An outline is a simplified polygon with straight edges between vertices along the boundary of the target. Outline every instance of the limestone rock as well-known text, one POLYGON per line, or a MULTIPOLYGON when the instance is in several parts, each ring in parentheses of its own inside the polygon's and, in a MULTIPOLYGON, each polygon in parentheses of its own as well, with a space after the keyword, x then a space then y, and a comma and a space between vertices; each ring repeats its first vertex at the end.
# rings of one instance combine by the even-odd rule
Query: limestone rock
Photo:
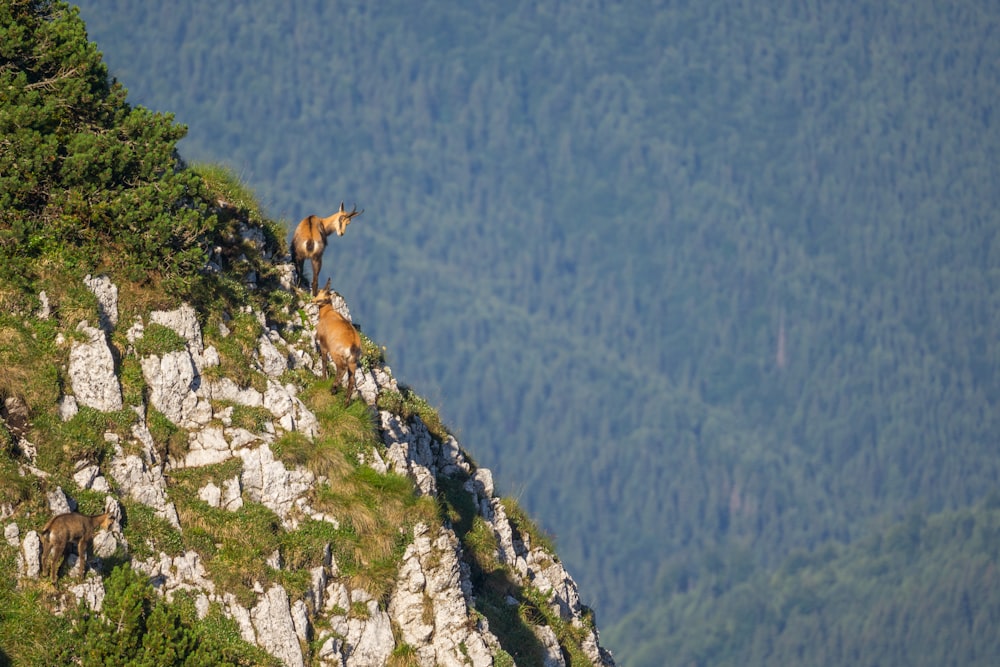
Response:
POLYGON ((19 526, 15 523, 11 523, 6 526, 4 530, 4 537, 9 546, 17 547, 20 545, 19 534, 19 526))
POLYGON ((217 401, 226 401, 250 407, 263 407, 263 395, 258 391, 252 388, 241 388, 230 379, 225 377, 208 383, 205 389, 206 398, 217 401))
POLYGON ((74 511, 76 507, 75 501, 72 503, 61 487, 57 487, 54 491, 48 493, 47 498, 51 514, 54 516, 74 511))
POLYGON ((458 558, 458 542, 453 532, 443 527, 433 534, 425 524, 418 524, 414 529, 414 540, 404 554, 395 591, 389 605, 389 614, 399 627, 405 641, 415 647, 420 665, 439 665, 447 667, 465 665, 492 665, 492 651, 489 644, 498 645, 496 638, 470 620, 471 600, 463 593, 462 572, 458 558))
POLYGON ((134 499, 153 508, 158 516, 162 517, 176 527, 180 527, 179 520, 176 509, 166 496, 166 484, 161 470, 148 464, 143 458, 135 454, 125 454, 119 445, 109 465, 110 473, 122 491, 134 499))
POLYGON ((149 314, 150 322, 156 323, 171 329, 186 340, 188 348, 193 355, 201 356, 204 348, 201 329, 197 319, 197 313, 193 307, 187 304, 183 304, 178 308, 171 311, 154 311, 149 314))
POLYGON ((221 489, 212 482, 210 482, 198 490, 198 497, 212 507, 219 507, 221 503, 221 489))
POLYGON ((304 659, 292 616, 287 593, 280 585, 273 585, 250 612, 250 616, 256 635, 257 643, 288 667, 304 666, 304 659))
POLYGON ((288 527, 294 527, 298 522, 290 515, 298 497, 306 493, 314 480, 313 474, 307 470, 287 470, 281 461, 275 460, 269 447, 266 444, 254 449, 243 449, 238 452, 244 463, 244 469, 241 479, 243 489, 251 500, 265 505, 277 513, 288 527))
POLYGON ((29 531, 25 537, 19 555, 19 570, 22 571, 24 576, 31 577, 39 577, 41 569, 42 543, 37 531, 29 531))
POLYGON ((220 500, 221 507, 230 511, 237 511, 243 506, 242 491, 239 475, 223 482, 222 493, 220 500))
POLYGON ((396 472, 410 476, 424 495, 433 495, 437 493, 436 478, 437 469, 434 453, 431 448, 432 439, 426 428, 417 418, 405 423, 399 416, 383 410, 380 414, 382 426, 383 440, 387 447, 386 460, 396 472))
POLYGON ((68 371, 74 395, 80 404, 105 412, 121 410, 123 406, 121 388, 115 370, 115 362, 103 331, 90 326, 84 320, 76 329, 86 338, 86 342, 73 341, 70 352, 68 371))
POLYGON ((226 615, 233 619, 237 624, 240 630, 241 638, 251 644, 256 644, 256 635, 249 610, 239 604, 235 596, 231 593, 226 592, 222 596, 222 602, 226 615))
POLYGON ((96 465, 84 465, 73 474, 74 481, 80 488, 89 489, 100 473, 100 468, 96 465))
POLYGON ((566 667, 566 663, 563 658, 556 634, 550 626, 532 626, 533 632, 538 639, 545 652, 542 663, 544 667, 566 667))
POLYGON ((379 609, 377 601, 370 598, 364 591, 356 590, 352 595, 352 603, 365 603, 367 610, 367 618, 352 617, 347 620, 347 630, 343 649, 346 667, 379 667, 385 665, 395 646, 390 619, 387 613, 379 609))
MULTIPOLYGON (((258 340, 258 346, 257 355, 261 368, 265 374, 272 378, 277 378, 289 368, 289 358, 287 353, 279 350, 275 343, 266 334, 262 334, 258 340)), ((283 346, 279 336, 275 333, 274 338, 283 346)))
MULTIPOLYGON (((144 378, 150 389, 149 396, 150 404, 176 425, 184 427, 207 423, 207 419, 193 419, 198 407, 199 399, 194 390, 200 385, 200 378, 197 374, 191 354, 186 350, 177 350, 160 356, 152 355, 142 358, 140 362, 144 378)), ((199 414, 205 415, 203 409, 199 414)), ((209 410, 208 418, 212 417, 209 410)))
POLYGON ((75 397, 71 395, 64 395, 59 401, 59 415, 61 420, 65 422, 75 417, 79 410, 77 401, 75 397))
POLYGON ((178 462, 181 467, 197 467, 219 463, 233 457, 234 455, 227 440, 223 428, 212 426, 195 431, 190 434, 189 448, 182 463, 178 462))
POLYGON ((170 600, 175 591, 182 590, 204 591, 210 594, 215 592, 214 583, 209 579, 198 552, 188 551, 173 558, 162 552, 158 557, 151 557, 143 561, 134 561, 133 566, 148 576, 152 584, 170 600))
POLYGON ((106 332, 110 333, 118 324, 118 289, 106 275, 95 277, 88 275, 84 279, 84 283, 97 298, 100 324, 101 328, 106 332))
POLYGON ((103 601, 105 596, 105 592, 102 578, 98 576, 88 576, 83 582, 69 587, 69 591, 73 594, 78 603, 82 602, 88 607, 96 611, 100 611, 103 605, 103 601))
MULTIPOLYGON (((241 387, 229 378, 202 371, 220 364, 218 351, 204 345, 196 311, 187 304, 173 310, 150 313, 147 320, 171 328, 185 340, 185 349, 139 359, 150 405, 134 406, 139 419, 131 428, 132 443, 116 443, 114 456, 100 467, 81 463, 72 478, 79 488, 108 489, 102 470, 114 480, 115 490, 151 507, 177 529, 184 530, 168 492, 164 475, 176 468, 210 466, 239 456, 243 469, 225 479, 204 477, 197 496, 211 506, 238 512, 246 499, 274 510, 286 529, 295 529, 304 518, 337 524, 337 517, 310 508, 317 480, 311 471, 275 460, 271 447, 285 432, 296 431, 313 438, 320 430, 316 417, 297 396, 297 387, 279 380, 289 368, 320 369, 313 341, 317 307, 306 305, 306 317, 280 331, 268 327, 262 312, 252 312, 264 328, 249 359, 266 377, 265 388, 241 387), (188 434, 189 451, 163 461, 145 419, 147 406, 156 409, 188 434), (234 406, 263 407, 272 416, 252 431, 234 425, 234 406)), ((198 615, 203 618, 215 603, 237 624, 241 637, 276 656, 284 665, 299 667, 306 659, 323 666, 361 667, 387 664, 399 640, 413 648, 417 664, 428 666, 491 665, 501 646, 485 618, 476 612, 470 566, 463 560, 462 547, 452 527, 417 525, 399 564, 396 584, 382 604, 341 574, 328 544, 320 565, 310 568, 308 586, 292 600, 281 585, 248 581, 257 598, 246 607, 230 592, 217 590, 196 551, 132 561, 168 600, 177 590, 192 590, 198 615)), ((545 593, 552 612, 583 631, 582 648, 594 665, 613 666, 586 614, 575 583, 555 557, 532 545, 528 536, 514 530, 496 493, 492 473, 471 463, 454 437, 435 438, 418 417, 404 419, 383 410, 376 421, 386 450, 374 446, 358 454, 359 462, 383 474, 391 470, 411 477, 422 495, 437 495, 440 476, 458 480, 497 539, 497 559, 507 567, 515 587, 534 586, 545 593)), ((88 279, 88 285, 99 297, 103 331, 80 324, 86 343, 74 342, 71 351, 70 375, 73 392, 60 399, 60 416, 71 420, 79 404, 104 410, 121 409, 121 392, 106 334, 117 325, 117 290, 107 278, 88 279)), ((21 540, 16 523, 5 528, 6 541, 18 547, 18 571, 24 576, 39 576, 41 541, 33 530, 21 540)), ((366 405, 376 406, 380 392, 400 390, 386 365, 358 371, 357 388, 366 405)), ((120 531, 122 507, 109 495, 105 506, 116 518, 116 526, 95 536, 93 553, 104 558, 128 546, 120 531)), ((546 652, 544 665, 565 665, 555 632, 543 626, 532 628, 546 652)), ((71 589, 74 596, 96 609, 103 603, 103 588, 96 574, 71 589)), ((48 495, 52 514, 70 511, 76 504, 60 488, 48 495)), ((125 336, 133 343, 144 334, 141 317, 125 336)), ((278 549, 266 561, 271 567, 282 568, 282 552, 278 549)), ((337 294, 334 307, 349 319, 347 304, 337 294)))

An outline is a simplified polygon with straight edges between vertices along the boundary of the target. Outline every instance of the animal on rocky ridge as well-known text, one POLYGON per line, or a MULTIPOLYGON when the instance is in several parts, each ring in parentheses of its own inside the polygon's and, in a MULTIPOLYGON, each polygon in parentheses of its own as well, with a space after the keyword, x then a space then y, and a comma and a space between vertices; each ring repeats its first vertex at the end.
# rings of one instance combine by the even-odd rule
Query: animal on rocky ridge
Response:
POLYGON ((43 528, 41 532, 43 548, 41 565, 44 573, 47 564, 52 583, 56 582, 59 568, 64 558, 67 546, 71 543, 76 544, 80 567, 80 578, 83 576, 94 535, 98 530, 111 528, 113 517, 107 512, 98 515, 90 516, 74 512, 59 514, 50 519, 43 528))
POLYGON ((344 404, 349 404, 355 385, 355 375, 360 361, 361 349, 360 335, 351 322, 338 312, 332 305, 332 293, 330 289, 330 278, 312 300, 312 304, 320 305, 315 339, 320 351, 324 377, 329 378, 328 364, 331 359, 336 368, 335 382, 331 388, 332 393, 339 384, 341 376, 346 370, 347 376, 347 385, 344 404))
POLYGON ((318 282, 327 236, 332 233, 342 236, 347 226, 353 218, 363 213, 364 209, 358 211, 355 204, 352 211, 346 212, 342 201, 339 211, 326 218, 314 215, 307 216, 297 226, 294 232, 292 242, 292 257, 297 273, 297 280, 300 285, 304 280, 304 261, 310 259, 312 270, 312 280, 311 285, 312 295, 316 297, 318 290, 318 282))

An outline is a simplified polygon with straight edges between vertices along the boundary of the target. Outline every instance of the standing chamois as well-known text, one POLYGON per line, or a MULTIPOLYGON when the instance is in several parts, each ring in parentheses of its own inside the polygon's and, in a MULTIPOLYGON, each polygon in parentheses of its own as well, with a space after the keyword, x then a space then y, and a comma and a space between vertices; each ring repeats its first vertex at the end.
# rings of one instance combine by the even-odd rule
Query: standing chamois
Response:
POLYGON ((335 381, 331 388, 331 394, 339 384, 341 375, 346 369, 347 375, 347 387, 345 397, 345 405, 349 404, 355 385, 355 374, 360 360, 361 350, 361 340, 358 332, 351 323, 333 307, 329 278, 324 288, 312 299, 312 303, 319 305, 318 319, 315 339, 320 351, 324 377, 329 378, 328 358, 333 361, 335 368, 335 381))
POLYGON ((42 557, 42 570, 45 571, 47 561, 52 583, 56 583, 59 568, 64 558, 67 546, 75 542, 80 566, 80 579, 85 572, 86 564, 95 532, 100 529, 109 529, 114 519, 108 512, 94 516, 85 515, 75 512, 71 512, 58 515, 49 520, 41 531, 43 548, 42 557))
POLYGON ((356 203, 352 211, 346 212, 342 201, 339 211, 328 217, 324 218, 315 215, 311 215, 303 219, 296 228, 292 240, 292 256, 300 284, 304 282, 304 263, 307 258, 311 261, 312 271, 312 295, 317 296, 319 275, 321 268, 323 255, 326 245, 326 237, 333 232, 342 237, 347 226, 355 216, 360 215, 365 210, 357 211, 356 203))

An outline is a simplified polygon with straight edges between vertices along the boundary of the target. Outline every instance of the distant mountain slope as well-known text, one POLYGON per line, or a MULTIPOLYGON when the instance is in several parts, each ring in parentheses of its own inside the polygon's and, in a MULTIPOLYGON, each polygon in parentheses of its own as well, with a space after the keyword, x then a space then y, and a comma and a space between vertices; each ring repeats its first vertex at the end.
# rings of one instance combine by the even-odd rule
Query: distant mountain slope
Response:
POLYGON ((671 597, 654 613, 633 613, 624 621, 635 635, 650 638, 632 658, 638 664, 662 664, 664 656, 672 656, 672 664, 707 666, 741 666, 803 664, 845 667, 862 664, 986 666, 994 664, 1000 644, 995 629, 1000 621, 1000 587, 996 565, 1000 556, 1000 513, 995 495, 971 510, 923 516, 913 512, 901 522, 877 530, 848 548, 830 546, 812 553, 796 552, 772 573, 745 571, 738 582, 708 575, 692 589, 686 590, 683 575, 673 578, 671 597))
MULTIPOLYGON (((997 325, 1000 138, 994 108, 998 93, 998 11, 992 4, 875 3, 812 6, 791 2, 606 6, 567 2, 473 3, 313 3, 275 9, 265 3, 176 4, 164 9, 126 1, 92 0, 81 4, 92 35, 139 102, 176 112, 193 130, 180 148, 188 158, 226 161, 247 177, 273 211, 291 221, 356 199, 367 217, 332 247, 328 274, 354 305, 364 329, 388 344, 398 376, 427 390, 479 458, 556 534, 562 554, 609 622, 657 607, 670 590, 658 584, 714 553, 740 553, 757 568, 777 567, 794 548, 814 549, 864 536, 882 517, 968 506, 998 486, 1000 463, 995 455, 1000 380, 997 325), (655 582, 638 596, 624 594, 636 581, 655 582)), ((606 635, 624 662, 643 640, 624 625, 606 635)))

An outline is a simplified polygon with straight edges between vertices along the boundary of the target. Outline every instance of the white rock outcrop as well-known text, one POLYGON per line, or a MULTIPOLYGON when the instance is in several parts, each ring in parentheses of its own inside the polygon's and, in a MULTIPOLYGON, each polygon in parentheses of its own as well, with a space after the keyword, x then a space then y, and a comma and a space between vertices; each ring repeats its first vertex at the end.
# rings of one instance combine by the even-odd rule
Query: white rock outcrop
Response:
POLYGON ((100 325, 105 332, 109 333, 118 325, 118 287, 105 275, 94 277, 88 275, 84 278, 84 282, 97 299, 100 325))
POLYGON ((303 667, 305 663, 293 620, 287 592, 280 585, 274 585, 259 599, 258 603, 250 612, 250 619, 256 632, 257 644, 279 659, 288 667, 303 667))
POLYGON ((116 372, 115 361, 103 330, 91 326, 85 321, 78 324, 77 331, 85 338, 84 342, 74 340, 70 350, 68 371, 72 389, 78 403, 105 412, 121 410, 123 406, 121 387, 116 372))
POLYGON ((459 560, 460 550, 454 532, 443 528, 433 533, 425 524, 418 524, 414 529, 414 540, 404 554, 396 588, 389 605, 389 614, 399 627, 405 641, 415 647, 420 664, 456 667, 471 664, 475 666, 492 665, 495 648, 500 642, 485 628, 480 626, 472 615, 473 601, 468 597, 459 560))

